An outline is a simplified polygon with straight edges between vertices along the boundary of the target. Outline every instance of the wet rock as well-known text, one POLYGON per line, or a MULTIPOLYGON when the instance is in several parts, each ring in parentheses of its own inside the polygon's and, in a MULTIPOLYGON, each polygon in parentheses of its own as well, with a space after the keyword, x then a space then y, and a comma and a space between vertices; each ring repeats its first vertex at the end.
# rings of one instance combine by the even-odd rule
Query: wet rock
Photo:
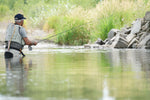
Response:
POLYGON ((114 41, 111 46, 111 47, 116 48, 127 48, 128 46, 128 42, 125 40, 127 39, 125 39, 119 35, 117 35, 114 41))
POLYGON ((141 28, 141 20, 143 19, 137 19, 134 23, 131 29, 131 30, 130 34, 134 34, 140 32, 141 28))
POLYGON ((120 31, 117 29, 111 29, 109 33, 108 34, 108 39, 112 39, 115 35, 116 37, 116 34, 120 31))
POLYGON ((144 19, 146 21, 150 21, 150 11, 146 12, 144 19))
POLYGON ((143 39, 142 40, 138 45, 138 48, 150 48, 150 34, 148 35, 143 39))
POLYGON ((95 43, 100 45, 104 45, 105 44, 102 39, 98 38, 98 39, 95 43))

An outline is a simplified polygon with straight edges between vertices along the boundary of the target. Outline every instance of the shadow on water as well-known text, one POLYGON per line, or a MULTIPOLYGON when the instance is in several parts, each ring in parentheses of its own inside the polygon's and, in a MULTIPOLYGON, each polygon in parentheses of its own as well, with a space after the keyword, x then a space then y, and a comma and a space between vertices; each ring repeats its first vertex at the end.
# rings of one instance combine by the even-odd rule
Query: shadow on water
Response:
POLYGON ((34 53, 30 53, 26 52, 27 57, 23 59, 14 59, 6 60, 6 64, 4 65, 2 56, 0 56, 1 63, 0 68, 0 99, 4 100, 8 97, 17 99, 26 100, 87 100, 145 100, 149 100, 150 86, 150 50, 120 50, 116 49, 110 50, 98 50, 76 49, 44 49, 43 52, 40 48, 40 50, 35 50, 34 53), (6 68, 6 71, 3 69, 6 68))

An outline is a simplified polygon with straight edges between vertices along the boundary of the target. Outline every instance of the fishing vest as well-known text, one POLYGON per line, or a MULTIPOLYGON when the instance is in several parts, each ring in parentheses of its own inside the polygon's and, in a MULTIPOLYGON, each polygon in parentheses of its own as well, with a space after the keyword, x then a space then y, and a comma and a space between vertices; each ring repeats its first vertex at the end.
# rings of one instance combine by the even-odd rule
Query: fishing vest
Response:
POLYGON ((12 23, 10 25, 9 24, 6 31, 6 37, 5 36, 6 46, 8 41, 9 42, 11 40, 12 44, 11 45, 13 45, 13 43, 17 43, 19 47, 19 45, 22 46, 21 49, 24 47, 25 43, 22 37, 20 34, 20 29, 23 28, 22 26, 19 25, 16 25, 12 23), (12 40, 11 40, 12 37, 12 40), (14 27, 16 27, 14 28, 14 27), (15 29, 15 30, 14 30, 15 29))

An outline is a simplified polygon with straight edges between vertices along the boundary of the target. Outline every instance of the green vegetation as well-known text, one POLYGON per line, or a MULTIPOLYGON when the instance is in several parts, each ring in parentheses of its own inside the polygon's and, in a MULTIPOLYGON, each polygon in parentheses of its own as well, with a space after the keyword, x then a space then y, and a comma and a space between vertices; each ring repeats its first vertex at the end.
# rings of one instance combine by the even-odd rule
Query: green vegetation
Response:
POLYGON ((59 33, 69 29, 73 30, 68 31, 61 35, 60 35, 55 39, 57 43, 61 44, 74 45, 81 45, 89 42, 90 41, 94 41, 99 37, 103 39, 103 40, 107 38, 107 35, 110 30, 110 29, 115 28, 119 29, 120 28, 129 25, 137 18, 142 18, 144 15, 146 11, 150 10, 149 5, 150 7, 150 1, 148 0, 0 0, 0 21, 5 20, 12 19, 15 14, 18 13, 22 13, 28 18, 27 21, 26 26, 29 26, 33 28, 39 28, 49 32, 50 35, 59 33), (77 27, 79 28, 72 29, 74 27, 81 26, 79 25, 84 25, 81 27, 77 27), (53 30, 52 32, 50 31, 53 30))

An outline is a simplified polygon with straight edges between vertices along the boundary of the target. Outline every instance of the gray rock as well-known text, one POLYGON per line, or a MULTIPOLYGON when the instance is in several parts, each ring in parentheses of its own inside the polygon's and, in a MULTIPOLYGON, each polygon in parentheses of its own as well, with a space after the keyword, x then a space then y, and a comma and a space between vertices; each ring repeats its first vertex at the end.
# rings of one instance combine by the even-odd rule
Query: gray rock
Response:
POLYGON ((128 48, 137 48, 137 46, 139 42, 135 37, 130 43, 129 42, 128 48))
POLYGON ((146 12, 144 19, 146 21, 150 21, 150 11, 146 12))
POLYGON ((149 21, 144 25, 142 27, 142 31, 146 31, 149 27, 150 26, 150 22, 149 21))
POLYGON ((142 34, 140 38, 139 39, 140 43, 148 34, 149 36, 150 33, 144 32, 140 33, 142 34))
POLYGON ((130 34, 134 34, 140 32, 141 28, 141 20, 143 19, 137 19, 134 23, 131 29, 131 30, 130 34))
POLYGON ((125 34, 130 34, 131 30, 131 28, 127 29, 128 28, 122 28, 120 32, 120 33, 125 34))
POLYGON ((116 48, 127 48, 128 47, 128 43, 124 38, 119 35, 117 35, 114 41, 111 46, 111 47, 116 48))
POLYGON ((134 34, 129 34, 126 38, 126 39, 128 42, 129 43, 137 36, 134 34))
POLYGON ((109 39, 107 37, 103 42, 105 43, 109 41, 109 39))
POLYGON ((108 39, 112 39, 115 35, 116 37, 116 34, 120 31, 117 29, 111 29, 109 33, 108 34, 108 39))
POLYGON ((107 44, 107 46, 112 44, 114 41, 116 37, 115 35, 112 39, 108 39, 108 40, 105 44, 106 46, 107 44))
POLYGON ((143 39, 142 40, 138 45, 138 48, 150 48, 150 34, 148 35, 143 39))
POLYGON ((100 45, 104 45, 105 44, 102 39, 98 38, 98 39, 95 43, 100 45))

